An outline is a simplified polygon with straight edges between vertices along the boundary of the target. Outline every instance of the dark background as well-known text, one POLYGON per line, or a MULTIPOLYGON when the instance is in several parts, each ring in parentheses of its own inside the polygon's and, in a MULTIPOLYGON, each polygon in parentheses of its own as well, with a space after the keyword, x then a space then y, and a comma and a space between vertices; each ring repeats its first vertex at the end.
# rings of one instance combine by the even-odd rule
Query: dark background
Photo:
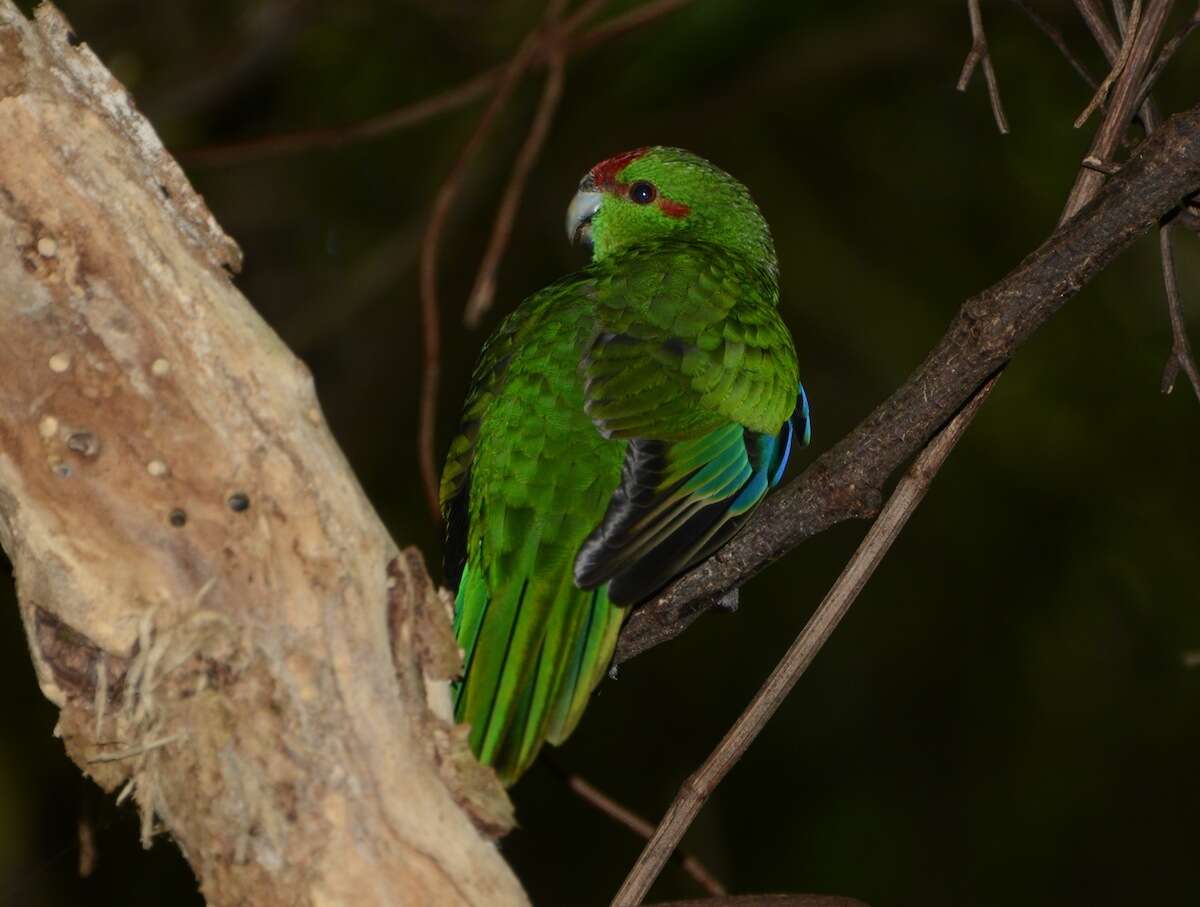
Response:
MULTIPOLYGON (((733 891, 825 891, 885 905, 1092 905, 1196 902, 1200 679, 1184 656, 1200 646, 1196 566, 1200 405, 1185 382, 1168 398, 1157 389, 1170 338, 1154 241, 1145 239, 1068 306, 1020 354, 871 584, 784 707, 701 813, 685 842, 733 891)), ((563 212, 580 175, 602 157, 649 142, 684 146, 717 162, 752 188, 774 230, 783 270, 784 316, 794 333, 815 418, 814 454, 831 445, 906 377, 965 297, 997 280, 1051 231, 1094 127, 1070 127, 1091 93, 1012 4, 983 4, 1012 135, 997 135, 979 77, 964 96, 952 90, 971 38, 962 0, 916 3, 699 1, 571 61, 563 106, 522 203, 494 314, 479 333, 462 330, 459 316, 505 177, 540 90, 540 73, 526 80, 471 171, 447 228, 441 273, 447 333, 439 417, 440 457, 484 334, 524 296, 582 263, 563 237, 563 212)), ((483 107, 480 103, 369 143, 242 164, 185 168, 247 258, 239 286, 312 369, 333 430, 395 536, 438 560, 439 538, 423 507, 414 446, 419 359, 415 253, 432 198, 483 107)), ((334 4, 273 0, 62 0, 77 32, 125 82, 173 150, 300 127, 346 123, 445 89, 506 58, 543 11, 541 0, 380 0, 334 4)), ((864 530, 844 525, 807 543, 743 590, 740 613, 705 617, 679 640, 634 660, 599 691, 580 729, 555 759, 654 819, 744 706, 830 584, 864 530)), ((8 583, 0 591, 0 904, 200 904, 189 869, 167 838, 140 852, 133 813, 83 780, 51 734, 56 714, 35 683, 8 583), (83 812, 96 825, 99 863, 91 879, 77 878, 76 824, 83 812)), ((576 799, 540 764, 512 791, 522 826, 501 845, 537 905, 607 904, 642 843, 576 799)), ((1168 112, 1198 100, 1200 48, 1192 44, 1171 67, 1158 96, 1168 112)), ((1036 2, 1098 75, 1101 61, 1067 2, 1036 2)), ((1193 313, 1200 305, 1200 241, 1177 230, 1182 287, 1193 313)), ((700 893, 674 865, 654 890, 659 899, 700 893)))

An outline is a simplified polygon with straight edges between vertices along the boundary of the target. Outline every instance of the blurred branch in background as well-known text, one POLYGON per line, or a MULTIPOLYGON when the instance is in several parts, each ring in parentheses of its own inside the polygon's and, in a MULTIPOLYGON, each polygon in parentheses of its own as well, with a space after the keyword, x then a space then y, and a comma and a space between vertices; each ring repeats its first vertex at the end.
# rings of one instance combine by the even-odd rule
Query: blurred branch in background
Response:
MULTIPOLYGON (((509 242, 518 208, 528 177, 542 149, 562 97, 565 71, 565 58, 560 40, 552 43, 543 92, 527 135, 515 161, 497 212, 491 235, 464 312, 464 321, 468 328, 476 328, 482 318, 490 309, 494 299, 496 274, 509 242)), ((561 3, 551 4, 548 28, 553 29, 560 14, 561 3)))
POLYGON ((240 34, 231 35, 218 54, 213 55, 199 71, 200 75, 185 81, 171 81, 142 101, 151 118, 192 116, 217 107, 226 102, 240 89, 277 61, 292 39, 307 23, 308 18, 315 12, 315 5, 307 0, 267 0, 259 4, 246 4, 238 18, 240 34))
POLYGON ((1059 30, 1052 25, 1024 0, 1011 0, 1030 20, 1033 24, 1049 38, 1074 70, 1094 92, 1097 87, 1097 83, 1079 59, 1072 51, 1059 30))
POLYGON ((536 45, 532 34, 526 37, 510 62, 495 93, 436 195, 420 250, 420 297, 423 334, 423 364, 420 389, 419 427, 417 441, 421 477, 431 518, 437 523, 441 521, 435 448, 437 400, 441 357, 440 310, 437 295, 437 263, 441 234, 452 203, 464 176, 475 156, 510 97, 531 57, 536 45))
MULTIPOLYGON (((435 117, 461 108, 482 97, 503 80, 508 64, 502 64, 485 71, 448 90, 357 122, 337 126, 306 129, 181 150, 175 153, 181 162, 193 167, 209 167, 239 164, 276 156, 295 154, 317 149, 333 149, 375 139, 419 124, 435 117)), ((651 0, 642 6, 615 17, 582 34, 573 33, 583 23, 575 13, 562 24, 562 44, 565 54, 569 57, 636 29, 689 4, 693 0, 651 0)), ((553 36, 542 34, 534 50, 533 65, 549 65, 553 36)), ((580 8, 586 12, 593 13, 599 10, 580 8)))
MULTIPOLYGON (((568 788, 573 794, 595 809, 644 840, 649 841, 655 831, 655 826, 643 817, 596 787, 579 774, 567 770, 547 752, 543 751, 540 757, 542 761, 568 788)), ((726 888, 698 858, 682 850, 674 850, 668 856, 680 865, 681 869, 712 897, 721 897, 727 894, 726 888)))

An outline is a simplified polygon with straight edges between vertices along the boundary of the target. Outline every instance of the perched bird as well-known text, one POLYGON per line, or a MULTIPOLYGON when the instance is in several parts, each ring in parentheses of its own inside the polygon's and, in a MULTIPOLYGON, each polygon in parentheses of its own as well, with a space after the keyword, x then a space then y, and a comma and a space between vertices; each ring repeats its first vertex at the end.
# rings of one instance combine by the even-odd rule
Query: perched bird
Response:
POLYGON ((715 166, 684 150, 649 146, 609 158, 587 172, 567 211, 569 239, 592 245, 592 263, 523 301, 485 344, 441 479, 440 497, 447 528, 446 573, 457 593, 454 626, 464 657, 463 675, 455 689, 456 718, 469 724, 473 751, 509 785, 530 765, 544 741, 560 743, 571 733, 605 673, 628 610, 727 542, 782 475, 793 446, 809 442, 809 415, 791 338, 778 313, 778 269, 770 230, 745 187, 715 166))

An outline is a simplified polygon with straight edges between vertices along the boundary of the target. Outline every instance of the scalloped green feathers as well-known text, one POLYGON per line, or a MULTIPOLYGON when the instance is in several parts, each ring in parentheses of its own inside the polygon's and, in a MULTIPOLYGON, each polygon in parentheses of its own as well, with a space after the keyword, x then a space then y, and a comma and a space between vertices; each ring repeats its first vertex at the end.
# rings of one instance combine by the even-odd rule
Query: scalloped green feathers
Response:
POLYGON ((464 652, 464 675, 455 688, 456 718, 469 724, 472 750, 510 784, 528 767, 545 741, 559 743, 571 733, 608 666, 628 606, 638 603, 725 543, 780 478, 793 447, 809 440, 809 417, 789 333, 778 317, 774 255, 764 222, 740 184, 697 157, 672 149, 644 149, 603 162, 586 176, 580 191, 601 195, 599 203, 573 204, 597 240, 594 264, 532 296, 506 319, 484 348, 442 476, 441 498, 447 525, 447 577, 456 590, 455 632, 464 652))

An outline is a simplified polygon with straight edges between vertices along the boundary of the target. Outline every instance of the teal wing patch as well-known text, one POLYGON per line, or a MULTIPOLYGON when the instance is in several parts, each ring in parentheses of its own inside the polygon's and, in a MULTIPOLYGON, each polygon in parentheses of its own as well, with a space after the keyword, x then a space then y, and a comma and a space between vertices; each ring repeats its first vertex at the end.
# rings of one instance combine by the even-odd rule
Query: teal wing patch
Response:
POLYGON ((673 578, 710 555, 733 536, 770 489, 780 482, 794 446, 807 443, 810 434, 807 400, 801 387, 791 416, 774 436, 755 432, 731 422, 695 440, 672 443, 654 440, 634 440, 627 449, 621 483, 611 499, 605 518, 584 543, 575 561, 575 583, 582 588, 591 588, 606 582, 609 598, 616 604, 634 604, 647 598, 673 578))
POLYGON ((610 600, 621 605, 640 601, 727 542, 778 479, 798 433, 792 419, 806 423, 798 436, 807 437, 807 412, 791 337, 778 315, 773 282, 740 257, 712 247, 680 253, 677 247, 646 250, 593 290, 599 324, 580 366, 584 381, 585 410, 603 436, 628 441, 620 484, 612 496, 604 518, 581 547, 574 566, 576 584, 587 589, 607 582, 610 600))

